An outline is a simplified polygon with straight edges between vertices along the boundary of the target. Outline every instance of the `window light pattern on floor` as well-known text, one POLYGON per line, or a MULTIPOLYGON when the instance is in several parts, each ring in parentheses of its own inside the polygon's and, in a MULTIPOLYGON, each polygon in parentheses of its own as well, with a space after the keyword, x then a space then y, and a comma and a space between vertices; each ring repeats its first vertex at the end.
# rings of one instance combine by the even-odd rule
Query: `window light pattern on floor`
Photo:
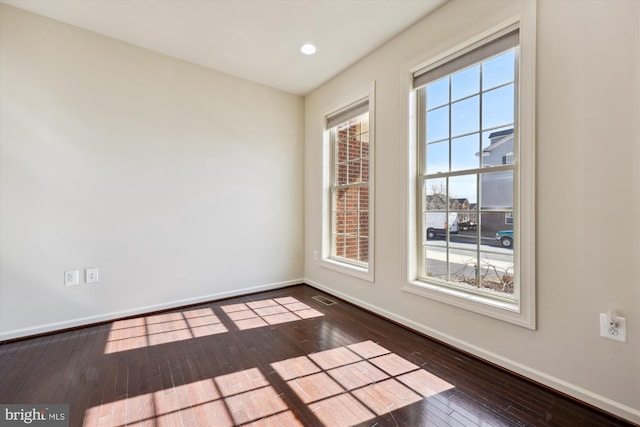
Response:
MULTIPOLYGON (((116 321, 112 324, 105 348, 105 354, 137 349, 155 345, 168 343, 224 333, 229 331, 223 320, 215 314, 211 308, 206 307, 197 309, 166 313, 131 319, 116 321)), ((292 297, 279 298, 222 306, 223 313, 232 321, 230 327, 234 326, 241 330, 249 329, 323 316, 320 312, 292 297)))
POLYGON ((272 366, 310 410, 324 425, 355 425, 437 394, 449 389, 453 386, 370 340, 360 343, 312 354, 275 363, 272 366))
POLYGON ((198 308, 200 309, 187 310, 118 321, 113 322, 105 348, 105 354, 142 348, 150 346, 228 332, 227 328, 219 318, 213 312, 212 308, 198 308))
POLYGON ((292 297, 284 297, 222 306, 221 308, 240 330, 250 329, 306 319, 323 316, 322 313, 316 310, 292 297))
POLYGON ((323 425, 342 426, 356 425, 453 388, 451 384, 371 341, 364 342, 276 362, 270 365, 273 371, 265 372, 257 367, 246 369, 212 378, 207 378, 181 384, 177 382, 173 387, 125 398, 90 408, 85 413, 84 425, 100 425, 121 426, 135 424, 146 426, 171 425, 197 425, 202 419, 216 426, 304 426, 302 420, 298 419, 287 403, 292 399, 300 399, 309 409, 308 413, 323 425))

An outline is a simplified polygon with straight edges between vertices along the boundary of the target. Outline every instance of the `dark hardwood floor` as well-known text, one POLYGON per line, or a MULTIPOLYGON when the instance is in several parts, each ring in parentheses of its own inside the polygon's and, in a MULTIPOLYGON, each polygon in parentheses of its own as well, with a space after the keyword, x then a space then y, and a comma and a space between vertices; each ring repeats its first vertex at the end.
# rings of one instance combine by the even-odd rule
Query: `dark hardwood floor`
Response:
POLYGON ((611 426, 630 425, 523 380, 340 301, 328 306, 312 298, 318 295, 330 296, 303 284, 284 289, 0 345, 0 403, 70 403, 71 426, 219 426, 242 425, 277 426, 321 426, 348 425, 381 426, 611 426))

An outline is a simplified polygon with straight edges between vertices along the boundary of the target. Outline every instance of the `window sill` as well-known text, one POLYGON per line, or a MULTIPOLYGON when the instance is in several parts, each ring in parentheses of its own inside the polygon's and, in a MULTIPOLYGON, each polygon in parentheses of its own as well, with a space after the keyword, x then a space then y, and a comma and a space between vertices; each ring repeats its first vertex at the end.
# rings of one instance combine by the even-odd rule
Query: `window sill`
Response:
POLYGON ((340 260, 329 258, 325 258, 318 264, 322 267, 348 275, 371 282, 375 281, 374 280, 372 266, 364 267, 339 261, 340 260))
POLYGON ((412 280, 407 283, 402 287, 403 291, 441 302, 473 312, 530 329, 535 329, 535 325, 530 318, 520 308, 520 304, 516 301, 509 301, 464 291, 422 281, 412 280))

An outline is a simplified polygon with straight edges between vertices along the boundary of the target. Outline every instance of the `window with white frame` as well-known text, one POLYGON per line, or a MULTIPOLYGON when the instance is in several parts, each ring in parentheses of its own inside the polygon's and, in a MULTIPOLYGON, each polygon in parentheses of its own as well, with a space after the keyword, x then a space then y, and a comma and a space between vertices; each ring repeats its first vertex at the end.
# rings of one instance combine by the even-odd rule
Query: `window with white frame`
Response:
POLYGON ((329 132, 331 149, 330 160, 330 209, 331 213, 330 248, 329 258, 339 262, 367 269, 369 262, 370 234, 370 142, 369 119, 369 99, 367 98, 327 117, 327 127, 329 132))
MULTIPOLYGON (((410 276, 405 290, 535 329, 534 292, 534 225, 534 194, 523 191, 533 189, 534 133, 534 68, 523 69, 521 22, 512 22, 497 30, 480 34, 473 40, 449 51, 413 73, 413 87, 415 92, 416 130, 413 175, 416 179, 409 186, 415 197, 410 205, 416 211, 408 216, 413 219, 414 242, 409 245, 413 259, 408 259, 410 276)), ((527 40, 524 58, 527 67, 535 65, 533 43, 527 40)), ((534 33, 527 28, 527 37, 534 33)))

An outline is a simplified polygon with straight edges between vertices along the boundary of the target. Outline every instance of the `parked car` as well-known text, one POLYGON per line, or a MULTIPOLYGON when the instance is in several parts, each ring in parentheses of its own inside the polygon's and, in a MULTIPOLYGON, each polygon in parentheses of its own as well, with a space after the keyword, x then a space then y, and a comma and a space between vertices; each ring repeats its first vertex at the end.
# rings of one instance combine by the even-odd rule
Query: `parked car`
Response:
POLYGON ((504 230, 502 231, 498 231, 495 236, 495 239, 500 241, 502 247, 509 248, 513 247, 513 230, 504 230))
POLYGON ((477 226, 478 225, 474 222, 470 221, 465 221, 463 222, 459 222, 458 225, 459 230, 467 231, 470 230, 476 230, 477 226))

